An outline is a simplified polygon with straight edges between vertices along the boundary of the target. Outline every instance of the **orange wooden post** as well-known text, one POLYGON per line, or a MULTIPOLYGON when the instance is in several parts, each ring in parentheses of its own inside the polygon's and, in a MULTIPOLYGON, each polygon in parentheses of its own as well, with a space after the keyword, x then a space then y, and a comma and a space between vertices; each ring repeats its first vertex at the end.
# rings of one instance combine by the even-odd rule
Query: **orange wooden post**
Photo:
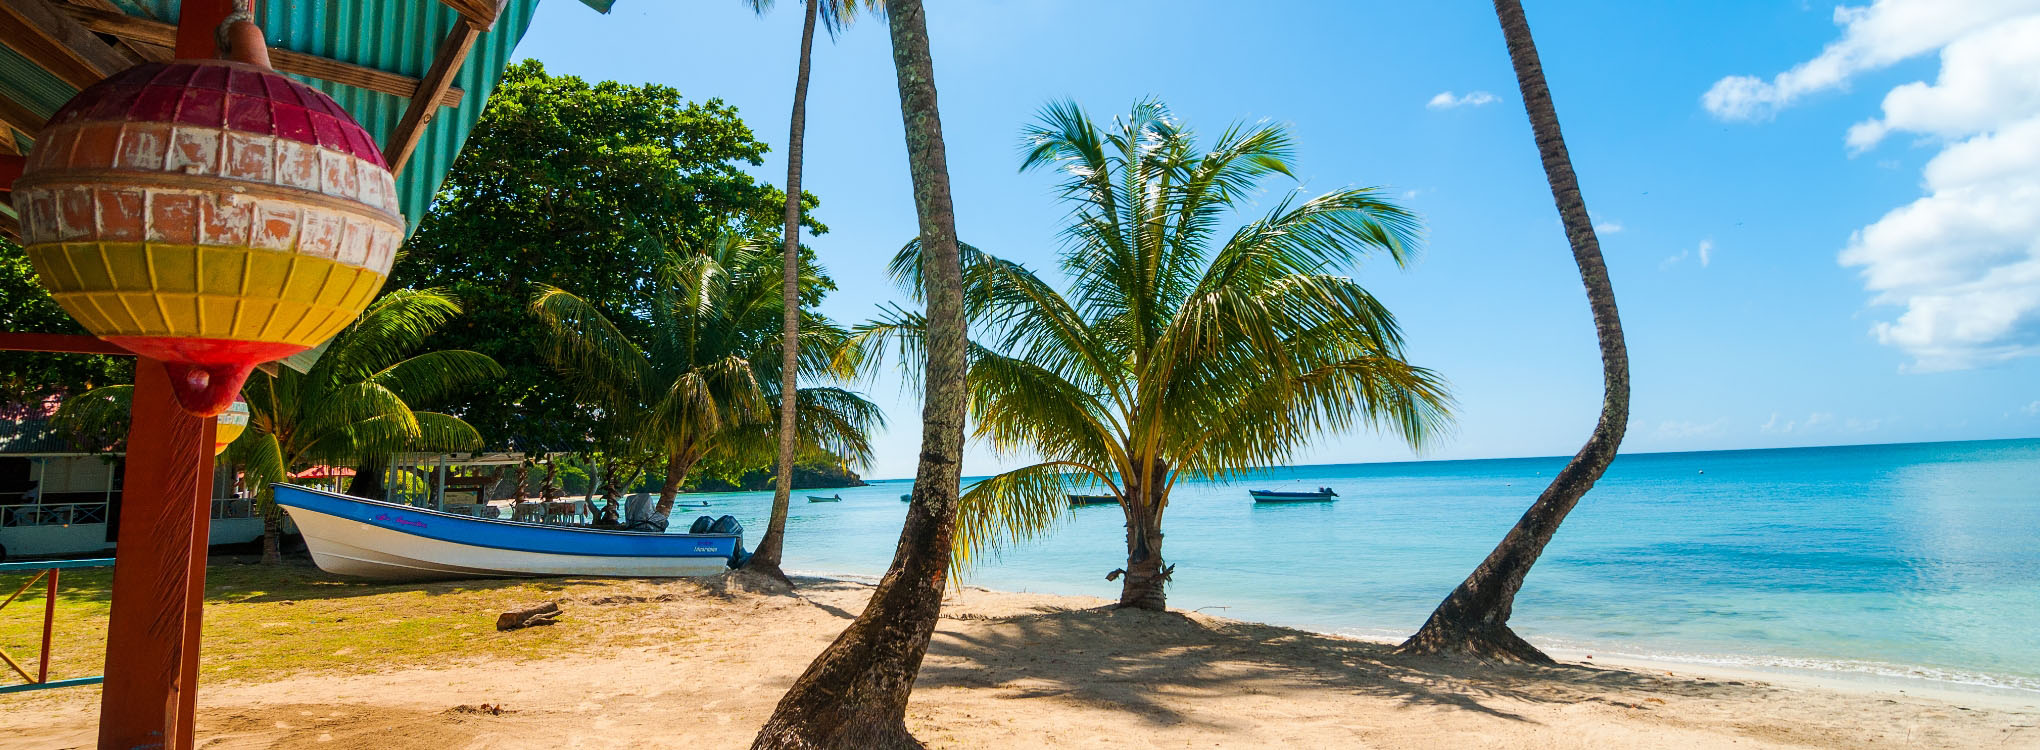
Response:
POLYGON ((100 749, 130 750, 142 748, 190 750, 209 521, 215 419, 191 416, 176 404, 162 363, 138 358, 111 605, 99 741, 100 749))
POLYGON ((55 604, 58 591, 59 569, 53 568, 48 571, 48 579, 45 598, 45 612, 37 679, 37 683, 47 683, 49 669, 51 645, 55 615, 55 604))

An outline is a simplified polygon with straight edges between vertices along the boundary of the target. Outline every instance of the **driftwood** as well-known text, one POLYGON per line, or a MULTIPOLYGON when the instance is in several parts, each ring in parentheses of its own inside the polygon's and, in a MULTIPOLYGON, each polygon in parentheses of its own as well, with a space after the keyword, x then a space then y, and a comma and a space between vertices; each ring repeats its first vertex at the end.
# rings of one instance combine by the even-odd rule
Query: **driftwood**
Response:
POLYGON ((554 624, 562 612, 557 602, 546 602, 540 604, 530 605, 523 608, 504 612, 497 617, 496 630, 503 631, 554 624))

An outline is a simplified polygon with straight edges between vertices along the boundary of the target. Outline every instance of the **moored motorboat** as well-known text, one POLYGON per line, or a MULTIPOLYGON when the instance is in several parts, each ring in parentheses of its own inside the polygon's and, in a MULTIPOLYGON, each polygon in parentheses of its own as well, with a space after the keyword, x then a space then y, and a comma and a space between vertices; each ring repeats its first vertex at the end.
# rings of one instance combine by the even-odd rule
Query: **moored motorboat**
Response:
POLYGON ((911 493, 905 493, 899 496, 902 502, 911 502, 912 497, 911 493))
POLYGON ((810 503, 840 502, 843 501, 839 493, 838 495, 831 497, 809 496, 807 498, 810 503))
POLYGON ((1338 497, 1337 493, 1328 487, 1320 487, 1315 491, 1293 492, 1280 491, 1250 490, 1250 495, 1256 503, 1306 502, 1322 502, 1331 501, 1338 497))
POLYGON ((275 497, 302 533, 316 565, 333 574, 390 580, 423 580, 487 577, 567 576, 676 577, 712 575, 724 571, 744 558, 741 524, 732 516, 696 520, 697 533, 679 534, 572 527, 472 517, 334 493, 295 485, 275 484, 275 497))
POLYGON ((1098 495, 1068 494, 1067 498, 1071 507, 1080 507, 1098 505, 1115 505, 1121 503, 1117 495, 1098 495))

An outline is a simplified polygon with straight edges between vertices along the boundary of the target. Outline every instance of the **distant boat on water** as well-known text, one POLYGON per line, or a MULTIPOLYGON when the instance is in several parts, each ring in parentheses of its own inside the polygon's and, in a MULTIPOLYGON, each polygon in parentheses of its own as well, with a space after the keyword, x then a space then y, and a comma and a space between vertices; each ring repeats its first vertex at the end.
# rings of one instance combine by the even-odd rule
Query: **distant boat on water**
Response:
POLYGON ((899 496, 902 502, 910 502, 912 497, 911 493, 905 493, 899 496))
POLYGON ((1117 495, 1092 495, 1068 494, 1067 498, 1071 507, 1078 507, 1098 505, 1115 505, 1121 503, 1117 495))
POLYGON ((1317 502, 1333 501, 1339 495, 1329 487, 1321 487, 1314 491, 1295 492, 1256 490, 1249 490, 1250 495, 1256 503, 1317 502))
POLYGON ((812 503, 835 502, 841 502, 842 499, 839 494, 832 497, 808 496, 808 501, 812 503))

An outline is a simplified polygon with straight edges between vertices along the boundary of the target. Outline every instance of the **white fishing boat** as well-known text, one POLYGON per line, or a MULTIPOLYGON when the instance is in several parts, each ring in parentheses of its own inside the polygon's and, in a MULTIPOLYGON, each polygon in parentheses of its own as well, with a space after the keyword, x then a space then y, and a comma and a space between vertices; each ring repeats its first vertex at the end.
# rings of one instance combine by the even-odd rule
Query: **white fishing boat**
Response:
POLYGON ((317 566, 333 574, 388 580, 423 580, 490 577, 570 576, 675 577, 713 575, 743 559, 742 527, 733 516, 699 518, 688 533, 616 530, 542 524, 475 517, 338 494, 307 487, 275 484, 276 500, 294 519, 317 566))

